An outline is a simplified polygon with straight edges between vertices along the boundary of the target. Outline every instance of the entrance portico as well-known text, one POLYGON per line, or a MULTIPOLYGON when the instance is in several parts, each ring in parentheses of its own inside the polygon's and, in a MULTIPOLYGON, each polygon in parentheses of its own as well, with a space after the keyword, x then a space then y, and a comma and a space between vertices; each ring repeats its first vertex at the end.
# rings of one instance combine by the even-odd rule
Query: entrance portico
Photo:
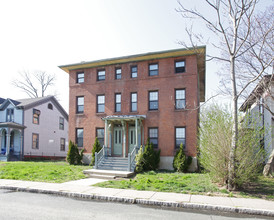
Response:
POLYGON ((109 156, 116 156, 125 157, 133 150, 135 146, 139 147, 140 145, 144 144, 144 129, 143 122, 146 117, 145 115, 113 115, 102 118, 105 122, 105 131, 104 144, 107 150, 109 156))

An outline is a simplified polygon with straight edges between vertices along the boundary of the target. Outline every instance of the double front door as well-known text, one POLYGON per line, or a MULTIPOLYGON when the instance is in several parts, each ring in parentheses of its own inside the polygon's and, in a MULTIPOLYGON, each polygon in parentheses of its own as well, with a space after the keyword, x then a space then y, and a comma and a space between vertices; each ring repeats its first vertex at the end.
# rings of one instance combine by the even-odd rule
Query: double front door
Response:
MULTIPOLYGON (((123 136, 122 127, 114 127, 114 145, 113 154, 116 156, 122 156, 123 152, 123 136)), ((128 132, 128 153, 131 153, 134 148, 136 144, 136 132, 135 127, 129 127, 128 132)))

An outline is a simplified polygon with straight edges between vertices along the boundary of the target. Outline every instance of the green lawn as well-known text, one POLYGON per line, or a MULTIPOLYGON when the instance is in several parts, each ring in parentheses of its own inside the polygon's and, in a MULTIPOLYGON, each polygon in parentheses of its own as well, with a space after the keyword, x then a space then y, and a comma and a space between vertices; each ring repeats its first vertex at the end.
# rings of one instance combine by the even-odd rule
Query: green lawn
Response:
POLYGON ((208 174, 200 174, 196 173, 188 174, 172 172, 158 172, 150 171, 150 172, 139 174, 138 173, 134 179, 118 180, 113 180, 96 184, 96 186, 103 187, 113 188, 128 189, 143 190, 181 193, 198 194, 217 195, 221 196, 242 197, 262 198, 267 199, 274 200, 274 178, 259 177, 257 181, 242 189, 241 190, 230 193, 224 188, 217 185, 212 182, 208 174))
POLYGON ((65 162, 0 162, 0 179, 5 179, 24 180, 31 181, 50 182, 59 183, 86 178, 82 171, 90 167, 84 166, 72 166, 65 162))

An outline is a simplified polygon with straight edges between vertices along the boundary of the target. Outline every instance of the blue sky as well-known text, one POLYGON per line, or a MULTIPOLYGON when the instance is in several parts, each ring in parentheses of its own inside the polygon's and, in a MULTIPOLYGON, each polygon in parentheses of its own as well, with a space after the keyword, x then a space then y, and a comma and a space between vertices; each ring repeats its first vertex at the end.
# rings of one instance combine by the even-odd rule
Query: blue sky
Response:
MULTIPOLYGON (((11 84, 11 80, 18 78, 18 72, 25 70, 29 71, 42 70, 56 75, 56 85, 51 92, 57 94, 61 104, 68 110, 68 74, 57 67, 61 65, 86 61, 157 51, 182 48, 178 41, 188 40, 185 30, 185 26, 190 23, 184 19, 175 10, 178 6, 177 0, 50 0, 18 0, 6 1, 0 0, 0 25, 1 29, 0 42, 1 77, 0 84, 0 97, 18 99, 27 97, 27 95, 14 88, 11 84)), ((216 63, 208 62, 206 68, 206 96, 210 97, 216 93, 219 79, 216 73, 219 67, 216 63)), ((181 3, 207 10, 198 1, 181 0, 181 3)), ((206 36, 210 37, 208 32, 196 22, 193 28, 206 36)), ((207 51, 212 53, 215 49, 208 46, 207 51)), ((262 0, 262 5, 266 4, 269 0, 262 0)))

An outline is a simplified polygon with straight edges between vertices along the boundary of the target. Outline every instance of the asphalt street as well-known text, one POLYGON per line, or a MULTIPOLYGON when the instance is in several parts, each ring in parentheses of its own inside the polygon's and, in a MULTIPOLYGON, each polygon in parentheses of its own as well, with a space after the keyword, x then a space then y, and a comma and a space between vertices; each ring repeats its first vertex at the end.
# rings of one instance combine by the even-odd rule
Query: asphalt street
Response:
POLYGON ((120 219, 168 219, 177 220, 175 219, 200 220, 217 220, 240 219, 271 219, 269 218, 264 218, 257 216, 223 214, 204 212, 198 212, 191 210, 179 209, 181 210, 170 210, 151 207, 127 204, 79 200, 51 195, 31 193, 19 192, 8 190, 0 190, 0 219, 9 220, 40 219, 38 220, 51 219, 49 220, 58 219, 74 220, 79 219, 83 220, 90 219, 109 219, 113 220, 120 219))

